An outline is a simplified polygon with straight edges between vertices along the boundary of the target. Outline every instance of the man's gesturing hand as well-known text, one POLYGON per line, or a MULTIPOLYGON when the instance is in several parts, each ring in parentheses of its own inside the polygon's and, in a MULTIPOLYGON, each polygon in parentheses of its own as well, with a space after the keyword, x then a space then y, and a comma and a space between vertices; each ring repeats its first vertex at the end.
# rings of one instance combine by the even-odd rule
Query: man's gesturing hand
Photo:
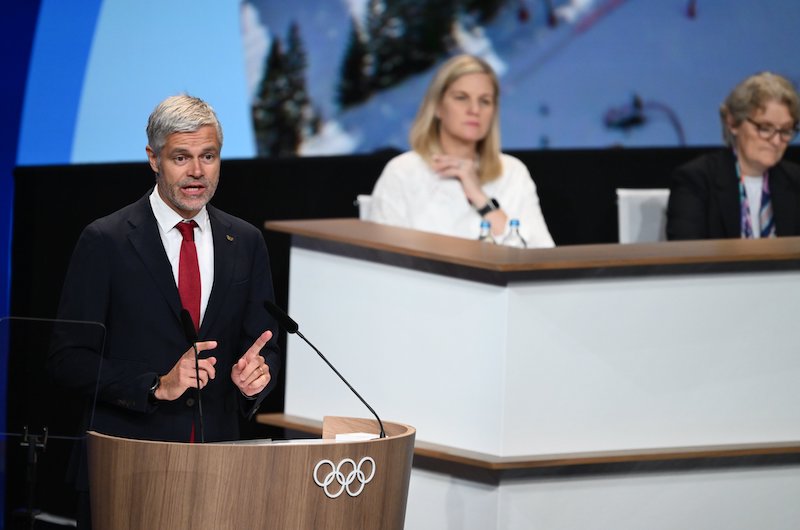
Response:
POLYGON ((232 369, 231 377, 233 382, 245 396, 254 396, 263 390, 267 385, 271 378, 269 368, 264 359, 260 354, 261 349, 267 344, 272 337, 272 332, 268 330, 261 334, 247 351, 237 362, 232 369))
MULTIPOLYGON (((173 368, 165 375, 161 377, 161 385, 156 389, 155 396, 158 400, 171 401, 179 398, 189 388, 197 388, 197 381, 195 365, 194 349, 188 349, 180 358, 173 368)), ((199 359, 198 363, 201 389, 207 385, 209 381, 215 378, 215 365, 217 361, 215 357, 210 357, 203 359, 199 359)), ((198 353, 204 351, 213 349, 217 347, 217 341, 196 342, 198 353)))

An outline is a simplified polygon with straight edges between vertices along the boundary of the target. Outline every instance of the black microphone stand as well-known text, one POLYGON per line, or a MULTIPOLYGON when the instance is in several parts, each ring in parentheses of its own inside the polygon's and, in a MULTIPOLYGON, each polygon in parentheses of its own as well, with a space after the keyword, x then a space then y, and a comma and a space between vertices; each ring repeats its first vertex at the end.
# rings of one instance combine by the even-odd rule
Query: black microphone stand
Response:
POLYGON ((375 417, 380 427, 380 438, 384 438, 386 437, 383 424, 377 413, 351 385, 317 348, 298 330, 294 332, 298 336, 316 352, 319 356, 347 386, 369 410, 375 417))
POLYGON ((375 411, 366 401, 350 384, 322 353, 300 332, 298 324, 283 310, 270 300, 265 300, 264 304, 269 314, 273 316, 284 329, 287 333, 297 335, 318 354, 318 355, 354 394, 368 409, 375 416, 380 428, 380 438, 386 438, 383 424, 378 415, 375 411))
POLYGON ((25 424, 23 437, 20 443, 21 447, 27 448, 27 457, 26 476, 25 480, 26 486, 26 501, 27 507, 23 514, 18 511, 15 515, 23 515, 27 521, 28 528, 32 530, 35 528, 36 517, 41 513, 35 506, 35 502, 37 483, 38 454, 46 450, 48 435, 48 428, 43 426, 43 433, 41 436, 29 433, 29 428, 25 424))
POLYGON ((192 345, 194 352, 195 369, 197 384, 197 399, 199 422, 199 428, 200 442, 205 443, 204 432, 204 421, 200 383, 199 372, 199 355, 196 343, 196 341, 192 341, 192 345))
POLYGON ((197 332, 195 328, 194 323, 189 312, 184 308, 181 312, 181 319, 185 336, 192 346, 194 353, 195 370, 196 374, 197 390, 197 402, 199 421, 199 426, 200 442, 204 444, 204 424, 201 393, 199 373, 199 353, 197 347, 197 332))

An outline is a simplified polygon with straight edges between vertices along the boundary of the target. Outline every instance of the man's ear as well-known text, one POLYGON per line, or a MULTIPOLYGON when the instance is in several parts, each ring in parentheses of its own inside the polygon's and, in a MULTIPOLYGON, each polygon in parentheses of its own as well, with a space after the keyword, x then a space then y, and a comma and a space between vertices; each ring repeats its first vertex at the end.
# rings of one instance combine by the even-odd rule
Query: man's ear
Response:
POLYGON ((158 157, 150 146, 146 146, 146 151, 151 169, 157 174, 160 172, 158 157))

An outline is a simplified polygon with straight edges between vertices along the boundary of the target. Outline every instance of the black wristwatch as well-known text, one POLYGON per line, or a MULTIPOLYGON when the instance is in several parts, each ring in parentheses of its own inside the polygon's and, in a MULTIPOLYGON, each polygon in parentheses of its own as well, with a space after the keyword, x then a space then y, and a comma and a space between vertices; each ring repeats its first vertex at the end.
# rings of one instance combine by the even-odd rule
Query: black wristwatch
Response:
POLYGON ((160 386, 160 377, 161 376, 157 375, 153 384, 149 390, 148 397, 148 403, 153 405, 158 404, 160 400, 156 397, 155 393, 160 386))
POLYGON ((489 198, 486 204, 481 208, 477 209, 477 211, 482 217, 486 215, 492 211, 500 209, 500 206, 498 202, 495 198, 489 198))

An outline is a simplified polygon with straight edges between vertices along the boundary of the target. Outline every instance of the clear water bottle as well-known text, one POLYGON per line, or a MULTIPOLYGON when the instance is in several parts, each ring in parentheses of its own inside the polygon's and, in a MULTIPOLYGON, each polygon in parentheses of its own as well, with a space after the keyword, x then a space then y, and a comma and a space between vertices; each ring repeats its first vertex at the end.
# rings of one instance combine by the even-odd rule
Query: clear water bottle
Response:
POLYGON ((506 246, 517 248, 527 248, 526 242, 520 233, 519 228, 520 224, 518 219, 511 219, 509 224, 510 230, 506 237, 503 240, 502 244, 506 246))
POLYGON ((491 231, 491 224, 488 220, 482 219, 480 226, 480 234, 478 240, 482 242, 487 243, 495 244, 496 242, 493 237, 491 231))

